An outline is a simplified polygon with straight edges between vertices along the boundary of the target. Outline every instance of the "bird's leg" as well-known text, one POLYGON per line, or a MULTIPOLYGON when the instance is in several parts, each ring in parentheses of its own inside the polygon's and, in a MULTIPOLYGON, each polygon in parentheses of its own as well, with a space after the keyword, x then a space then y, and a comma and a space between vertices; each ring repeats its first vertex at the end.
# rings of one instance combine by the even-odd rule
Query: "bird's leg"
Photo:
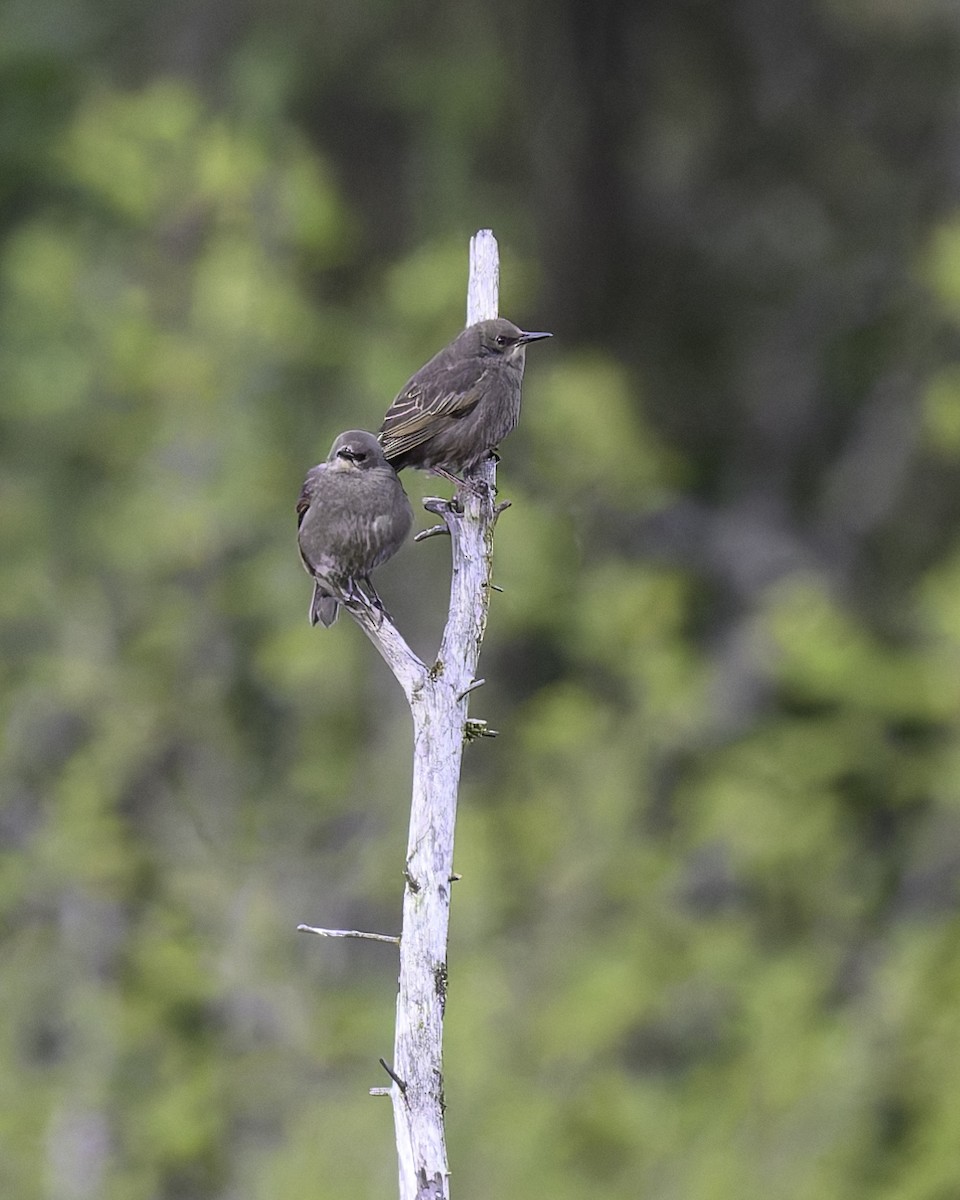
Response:
POLYGON ((342 585, 340 598, 345 607, 354 610, 360 609, 376 614, 378 627, 382 622, 383 616, 388 615, 368 577, 364 576, 359 579, 349 578, 342 585), (361 582, 365 584, 370 594, 360 586, 361 582))
POLYGON ((349 577, 344 580, 340 590, 342 602, 355 604, 364 602, 367 599, 357 585, 356 581, 353 577, 349 577))
POLYGON ((456 512, 462 513, 463 509, 462 504, 459 498, 459 491, 462 489, 470 489, 470 483, 442 467, 431 467, 430 473, 445 479, 454 485, 457 489, 457 491, 452 499, 446 503, 456 512))
POLYGON ((367 590, 367 598, 373 607, 380 612, 381 621, 385 618, 393 624, 395 623, 391 615, 384 605, 369 576, 363 576, 361 580, 367 590))
MULTIPOLYGON (((463 509, 459 494, 460 491, 472 492, 484 499, 492 499, 488 486, 484 480, 477 479, 464 473, 464 477, 462 478, 442 467, 432 467, 429 472, 447 480, 456 486, 457 492, 450 502, 455 512, 462 513, 463 509)), ((499 457, 494 450, 489 453, 495 462, 499 462, 499 457)), ((492 493, 496 496, 496 487, 492 493)))
MULTIPOLYGON (((463 484, 464 490, 471 492, 487 503, 492 504, 497 492, 497 488, 488 484, 486 480, 465 474, 463 484)), ((491 455, 495 461, 499 461, 498 455, 491 451, 491 455)))
POLYGON ((394 623, 391 615, 384 605, 369 576, 365 575, 354 579, 348 580, 346 593, 349 604, 375 614, 377 626, 381 625, 384 618, 394 623))
POLYGON ((465 486, 465 480, 442 467, 436 466, 429 469, 431 473, 439 476, 459 487, 465 486))

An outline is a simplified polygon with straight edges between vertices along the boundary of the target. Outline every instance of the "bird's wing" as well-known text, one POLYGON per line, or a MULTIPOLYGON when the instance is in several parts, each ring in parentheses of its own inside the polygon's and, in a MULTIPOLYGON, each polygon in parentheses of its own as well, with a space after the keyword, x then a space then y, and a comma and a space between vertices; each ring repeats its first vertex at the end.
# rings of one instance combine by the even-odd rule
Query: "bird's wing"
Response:
POLYGON ((445 372, 439 380, 434 378, 427 387, 416 375, 391 404, 380 427, 381 440, 388 458, 394 458, 429 439, 436 431, 438 423, 465 417, 477 406, 483 393, 486 371, 477 376, 475 364, 468 363, 465 370, 445 372))
POLYGON ((309 469, 297 500, 296 507, 299 528, 310 505, 314 499, 317 483, 324 469, 324 463, 309 469))

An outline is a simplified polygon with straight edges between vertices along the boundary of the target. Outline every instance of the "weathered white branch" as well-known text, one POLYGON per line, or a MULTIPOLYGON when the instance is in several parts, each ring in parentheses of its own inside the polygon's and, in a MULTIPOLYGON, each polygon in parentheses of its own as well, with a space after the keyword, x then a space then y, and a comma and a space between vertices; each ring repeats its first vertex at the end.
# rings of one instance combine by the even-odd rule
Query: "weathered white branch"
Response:
POLYGON ((470 260, 466 315, 466 326, 471 325, 483 320, 496 318, 499 314, 499 254, 496 239, 492 230, 480 230, 470 239, 470 260))
MULTIPOLYGON (((432 502, 429 509, 439 515, 451 536, 452 572, 449 612, 437 659, 428 669, 412 653, 391 623, 360 619, 362 626, 398 678, 410 703, 414 729, 413 793, 405 873, 399 985, 391 1094, 394 1109, 401 1200, 448 1200, 449 1188, 443 1117, 442 1030, 447 987, 447 943, 457 801, 463 742, 486 731, 483 722, 467 723, 468 695, 478 686, 477 667, 488 611, 494 526, 497 514, 493 499, 496 469, 492 458, 476 472, 488 488, 461 490, 462 513, 447 502, 432 502)), ((498 315, 498 246, 491 231, 480 231, 471 241, 467 324, 498 315)))
POLYGON ((428 679, 428 668, 411 649, 390 619, 369 607, 353 604, 343 605, 372 642, 399 682, 410 704, 428 679))
MULTIPOLYGON (((481 720, 467 718, 469 696, 482 682, 476 674, 489 603, 494 525, 503 505, 494 505, 496 461, 491 457, 472 474, 488 486, 460 489, 461 508, 441 499, 424 502, 443 522, 430 532, 450 533, 452 570, 449 612, 436 661, 428 667, 413 652, 389 618, 360 603, 343 602, 398 679, 410 705, 414 731, 413 795, 406 860, 394 1061, 380 1060, 393 1085, 371 1089, 372 1095, 390 1094, 393 1106, 399 1167, 400 1200, 449 1200, 449 1174, 445 1149, 442 1037, 447 985, 447 941, 451 884, 459 877, 453 871, 454 833, 462 752, 465 741, 496 734, 481 720)), ((499 262, 497 242, 490 230, 479 231, 471 241, 466 324, 498 316, 499 262)), ((397 941, 386 935, 323 929, 300 925, 300 929, 323 936, 397 941)))

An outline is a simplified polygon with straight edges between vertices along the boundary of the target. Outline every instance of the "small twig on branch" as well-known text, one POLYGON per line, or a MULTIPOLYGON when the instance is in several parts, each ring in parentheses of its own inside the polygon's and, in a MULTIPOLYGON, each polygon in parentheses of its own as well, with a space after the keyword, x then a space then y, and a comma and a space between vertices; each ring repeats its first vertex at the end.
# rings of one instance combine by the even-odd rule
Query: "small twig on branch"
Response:
POLYGON ((499 731, 489 728, 485 720, 477 719, 469 719, 465 722, 464 731, 464 741, 471 741, 483 737, 493 738, 499 736, 499 731))
POLYGON ((437 525, 428 528, 417 533, 414 538, 414 542, 421 542, 435 536, 450 536, 450 529, 445 525, 437 525))
POLYGON ((304 924, 300 924, 296 927, 298 932, 307 932, 318 936, 330 938, 347 938, 362 939, 395 944, 399 945, 401 940, 399 936, 380 934, 362 931, 329 929, 311 926, 304 924))
POLYGON ((398 1087, 404 1095, 407 1089, 407 1085, 388 1064, 382 1056, 377 1060, 398 1087))
POLYGON ((457 503, 456 498, 452 499, 448 499, 440 497, 425 497, 422 502, 424 509, 430 512, 443 516, 445 520, 453 513, 457 516, 462 516, 462 507, 457 503))

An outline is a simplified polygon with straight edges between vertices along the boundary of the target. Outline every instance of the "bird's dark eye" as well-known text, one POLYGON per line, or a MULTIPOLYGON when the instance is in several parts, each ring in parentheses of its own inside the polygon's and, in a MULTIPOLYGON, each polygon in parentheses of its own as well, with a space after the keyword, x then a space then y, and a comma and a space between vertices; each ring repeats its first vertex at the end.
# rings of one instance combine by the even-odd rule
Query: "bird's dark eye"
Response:
POLYGON ((505 346, 509 344, 511 340, 508 336, 500 334, 496 338, 497 344, 501 346, 505 346))

